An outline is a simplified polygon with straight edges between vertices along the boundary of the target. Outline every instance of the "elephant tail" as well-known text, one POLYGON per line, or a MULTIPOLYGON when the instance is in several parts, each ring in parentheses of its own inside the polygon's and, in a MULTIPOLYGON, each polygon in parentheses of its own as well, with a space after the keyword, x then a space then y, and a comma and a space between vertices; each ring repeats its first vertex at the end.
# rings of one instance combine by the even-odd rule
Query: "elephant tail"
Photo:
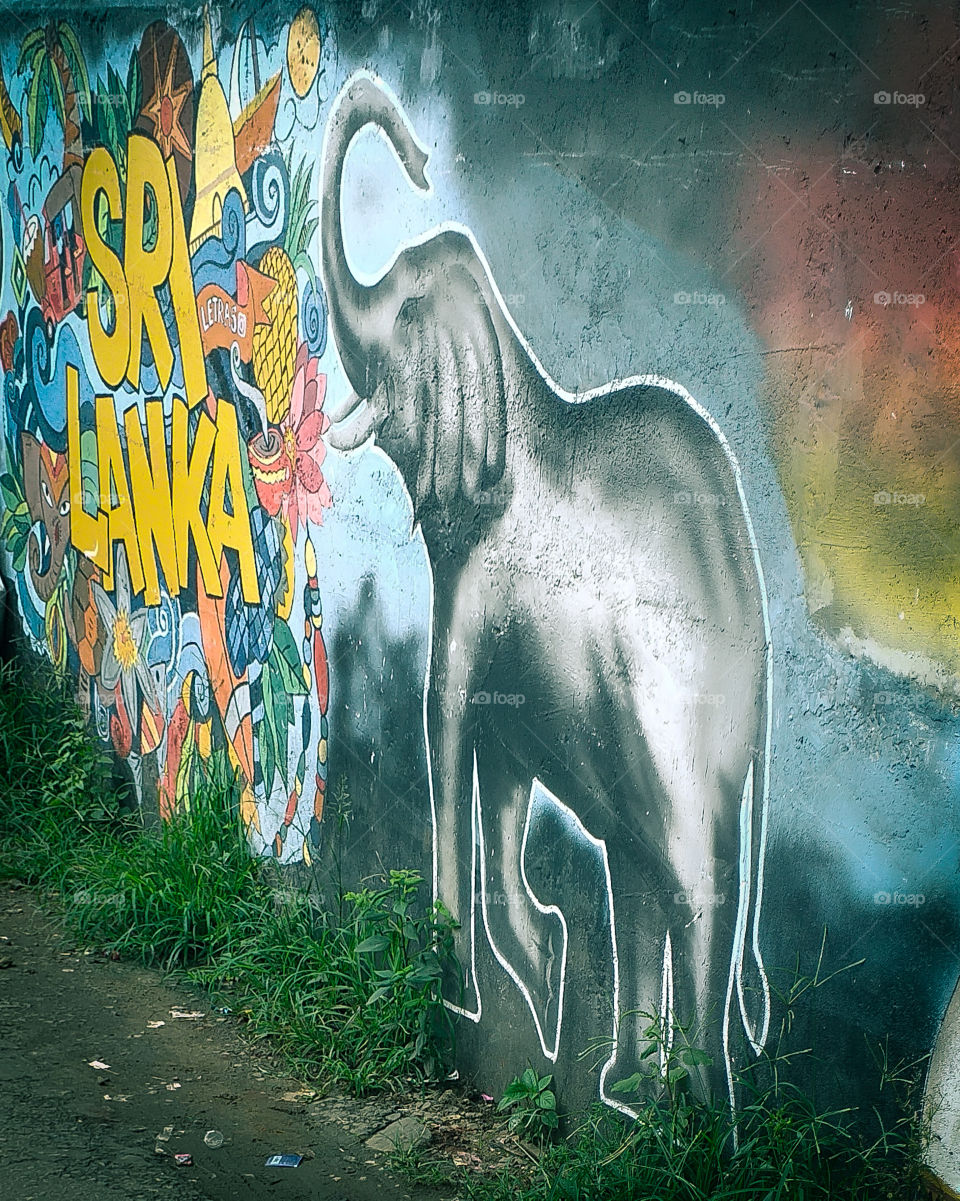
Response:
POLYGON ((354 138, 370 124, 381 130, 393 148, 411 183, 422 191, 430 190, 425 171, 428 155, 418 143, 397 101, 383 84, 367 72, 358 72, 349 79, 340 94, 326 128, 323 152, 321 242, 323 274, 327 292, 332 329, 347 377, 359 396, 370 397, 378 385, 396 315, 407 294, 393 269, 374 285, 363 285, 351 271, 345 253, 341 213, 341 189, 344 161, 354 138))
POLYGON ((767 833, 767 783, 766 756, 753 760, 746 776, 741 797, 740 814, 740 858, 739 869, 740 891, 734 947, 734 966, 738 1005, 744 1030, 754 1054, 759 1056, 766 1042, 769 1030, 771 1004, 769 983, 759 944, 759 924, 764 883, 764 863, 767 833))

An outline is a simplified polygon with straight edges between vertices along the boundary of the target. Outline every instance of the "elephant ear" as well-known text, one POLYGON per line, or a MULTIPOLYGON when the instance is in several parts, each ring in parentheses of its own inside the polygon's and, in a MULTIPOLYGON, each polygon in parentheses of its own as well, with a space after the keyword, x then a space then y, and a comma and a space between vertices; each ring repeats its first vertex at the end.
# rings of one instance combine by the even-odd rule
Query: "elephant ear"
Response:
POLYGON ((24 492, 31 520, 35 522, 43 516, 40 491, 40 471, 41 445, 34 436, 24 430, 21 435, 24 492))

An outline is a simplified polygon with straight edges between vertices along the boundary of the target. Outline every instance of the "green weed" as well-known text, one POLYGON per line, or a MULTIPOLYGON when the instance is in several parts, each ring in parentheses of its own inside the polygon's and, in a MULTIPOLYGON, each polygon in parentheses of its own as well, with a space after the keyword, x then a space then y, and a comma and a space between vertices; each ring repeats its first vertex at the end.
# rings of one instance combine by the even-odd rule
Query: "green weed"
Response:
POLYGON ((553 1078, 550 1074, 540 1078, 532 1067, 528 1067, 521 1076, 515 1078, 507 1086, 497 1108, 499 1112, 511 1111, 508 1123, 509 1130, 542 1142, 558 1127, 556 1097, 550 1086, 553 1078))
POLYGON ((392 871, 383 887, 344 894, 340 914, 323 913, 306 893, 291 894, 272 910, 265 927, 253 929, 211 964, 190 974, 246 1013, 252 1033, 272 1038, 285 1049, 300 1075, 335 1079, 360 1094, 398 1079, 435 1078, 449 1061, 453 1029, 439 994, 442 958, 452 952, 452 925, 441 908, 422 916, 417 905, 422 880, 415 872, 392 871))
MULTIPOLYGON (((251 857, 240 815, 237 784, 224 754, 214 753, 204 767, 199 787, 182 811, 155 825, 145 827, 138 812, 120 813, 111 786, 111 763, 91 739, 85 719, 66 684, 42 664, 0 665, 0 874, 27 879, 57 899, 61 915, 76 938, 165 969, 182 969, 221 995, 246 1018, 251 1035, 269 1039, 302 1075, 343 1082, 359 1093, 435 1076, 446 1066, 452 1047, 452 1024, 440 998, 441 968, 452 951, 452 922, 440 906, 425 912, 418 874, 392 871, 379 887, 340 893, 333 913, 322 910, 307 890, 284 891, 277 865, 251 857)), ((336 793, 340 832, 349 817, 349 798, 342 784, 336 793)))

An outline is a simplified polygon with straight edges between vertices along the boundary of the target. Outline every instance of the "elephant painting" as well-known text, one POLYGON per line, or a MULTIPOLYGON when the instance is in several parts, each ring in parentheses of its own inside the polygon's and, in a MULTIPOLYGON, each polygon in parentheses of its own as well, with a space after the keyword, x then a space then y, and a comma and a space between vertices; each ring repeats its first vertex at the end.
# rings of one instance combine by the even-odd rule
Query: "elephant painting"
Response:
POLYGON ((630 1113, 610 1090, 639 1067, 646 1013, 701 1031, 715 1062, 704 1087, 729 1090, 741 1057, 760 1052, 769 1026, 769 992, 758 940, 770 757, 772 650, 760 559, 736 461, 715 421, 682 388, 659 377, 638 377, 575 396, 551 382, 512 320, 472 234, 445 226, 401 250, 376 284, 359 283, 346 260, 340 212, 341 173, 351 142, 369 124, 386 136, 414 187, 427 190, 426 156, 387 87, 364 72, 347 82, 331 115, 324 146, 321 239, 332 335, 354 394, 333 416, 330 444, 347 453, 373 437, 402 475, 427 548, 433 579, 431 650, 424 710, 434 819, 434 891, 459 920, 458 949, 466 981, 447 1004, 477 1021, 482 1009, 474 965, 481 921, 494 954, 529 1004, 545 1057, 559 1055, 568 932, 561 908, 542 903, 529 884, 525 862, 530 807, 535 788, 566 808, 593 840, 606 865, 614 982, 613 1049, 599 1082, 603 1099, 630 1113))
POLYGON ((70 538, 70 503, 68 463, 65 455, 55 453, 26 431, 21 436, 24 490, 32 526, 29 553, 29 568, 31 580, 41 601, 45 603, 50 599, 59 580, 70 538))

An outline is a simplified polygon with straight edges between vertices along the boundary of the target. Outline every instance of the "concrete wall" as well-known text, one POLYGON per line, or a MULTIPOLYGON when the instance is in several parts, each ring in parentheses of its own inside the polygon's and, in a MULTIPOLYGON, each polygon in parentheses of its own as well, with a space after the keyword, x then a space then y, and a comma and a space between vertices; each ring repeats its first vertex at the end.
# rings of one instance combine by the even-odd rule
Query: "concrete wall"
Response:
POLYGON ((6 141, 0 338, 6 442, 2 536, 21 623, 30 640, 73 674, 97 731, 126 761, 145 804, 176 805, 211 755, 240 770, 253 850, 325 873, 338 858, 355 879, 382 866, 417 866, 459 918, 465 988, 447 993, 461 1021, 462 1064, 493 1092, 527 1063, 556 1072, 565 1103, 630 1101, 613 1086, 637 1068, 646 1011, 703 1027, 717 1090, 778 1035, 796 973, 835 977, 803 997, 791 1046, 816 1049, 810 1082, 828 1098, 872 1098, 879 1078, 868 1047, 888 1037, 894 1059, 930 1050, 958 976, 957 645, 957 190, 953 131, 956 19, 949 5, 874 9, 532 0, 509 6, 364 3, 313 10, 235 4, 215 12, 64 9, 49 25, 21 12, 3 44, 0 128, 6 141), (577 1055, 596 1038, 608 1040, 592 1068, 577 1055))

